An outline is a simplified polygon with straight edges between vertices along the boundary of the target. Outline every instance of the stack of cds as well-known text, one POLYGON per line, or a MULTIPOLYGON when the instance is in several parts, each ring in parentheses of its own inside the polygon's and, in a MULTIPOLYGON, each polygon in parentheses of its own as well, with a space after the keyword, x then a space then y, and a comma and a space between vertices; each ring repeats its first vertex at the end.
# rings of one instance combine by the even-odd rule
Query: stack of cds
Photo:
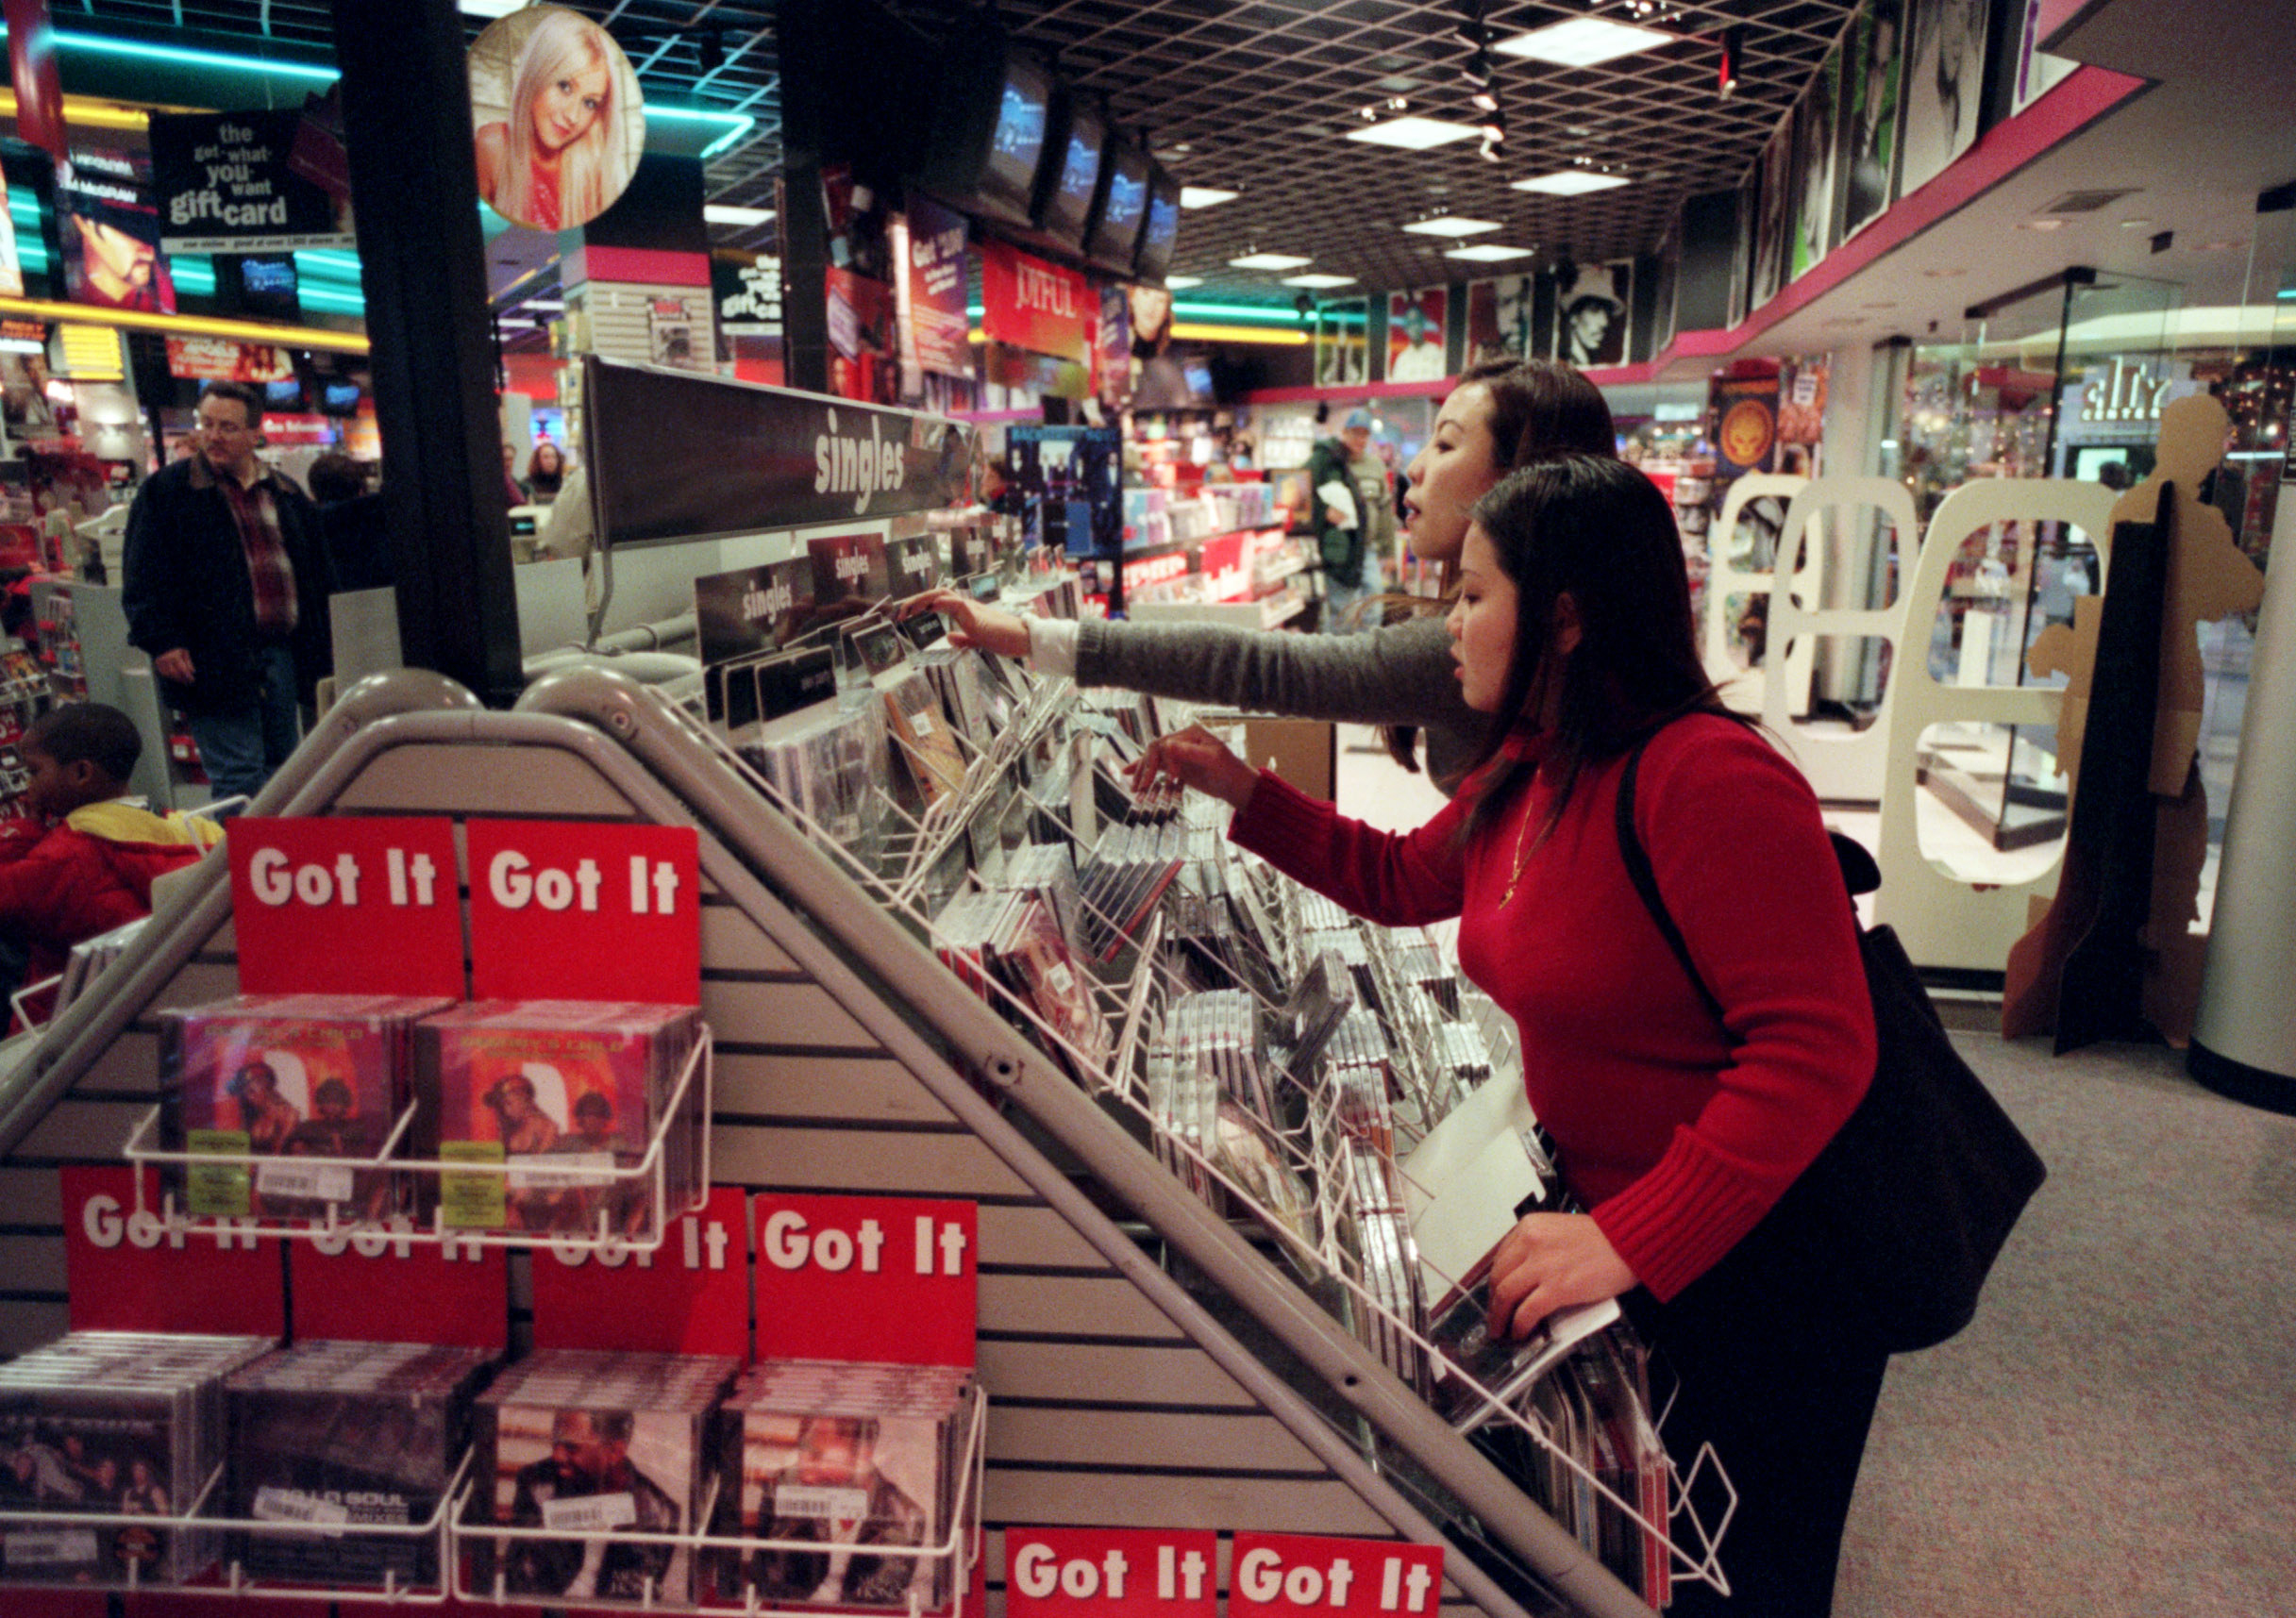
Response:
POLYGON ((1397 975, 1400 982, 1420 986, 1428 992, 1447 1019, 1455 1020, 1461 1016, 1459 984, 1455 974, 1442 964, 1441 958, 1432 942, 1423 936, 1398 936, 1393 945, 1397 975))
POLYGON ((455 1008, 419 1025, 415 1043, 420 1154, 436 1160, 519 1164, 510 1173, 441 1174, 435 1196, 448 1228, 642 1237, 690 1200, 698 1172, 700 1086, 689 1085, 683 1109, 666 1136, 662 1158, 666 1208, 652 1208, 652 1176, 615 1176, 640 1166, 699 1036, 698 1011, 691 1006, 562 1001, 481 1001, 455 1008))
MULTIPOLYGON (((0 1505, 10 1510, 91 1516, 176 1517, 188 1514, 226 1459, 224 1378, 273 1346, 272 1339, 92 1331, 75 1333, 0 1366, 0 1505)), ((13 1522, 0 1538, 0 1581, 112 1586, 128 1583, 188 1581, 214 1560, 220 1545, 215 1532, 59 1520, 13 1522)))
POLYGON ((1073 856, 1067 843, 1029 842, 1016 848, 1005 864, 1000 881, 991 886, 1034 895, 1050 909, 1072 951, 1081 948, 1082 910, 1073 856))
POLYGON ((160 1013, 160 1139, 162 1150, 218 1156, 227 1160, 171 1172, 168 1182, 193 1216, 379 1219, 404 1207, 401 1178, 385 1171, 301 1164, 295 1159, 373 1159, 379 1153, 409 1096, 409 1033, 417 1019, 450 1005, 446 1000, 348 995, 241 995, 228 1001, 160 1013))
POLYGON ((56 995, 54 1015, 61 1015, 127 947, 149 923, 149 916, 140 917, 72 946, 56 995))
POLYGON ((906 1610, 945 1607, 955 1595, 952 1560, 900 1554, 936 1550, 950 1539, 964 1474, 966 1437, 978 1391, 962 1368, 795 1360, 764 1361, 747 1373, 728 1401, 719 1522, 725 1536, 779 1543, 783 1548, 712 1551, 710 1577, 721 1601, 906 1610))
POLYGON ((765 726, 760 734, 744 743, 741 751, 790 808, 813 822, 830 842, 854 853, 865 864, 873 864, 882 838, 882 800, 875 785, 886 776, 889 744, 884 706, 875 701, 846 707, 823 703, 765 726))
POLYGON ((911 660, 930 685, 943 709, 968 739, 981 745, 995 733, 988 705, 988 689, 982 676, 983 659, 978 652, 958 649, 943 640, 915 654, 911 660))
POLYGON ((1010 1018, 1014 1003, 1032 1009, 1043 1027, 1019 1017, 1014 1019, 1081 1083, 1093 1083, 1105 1070, 1112 1050, 1108 1025, 1093 994, 1090 979, 1075 957, 1050 904, 1033 892, 975 892, 957 894, 938 914, 932 927, 937 953, 958 976, 1010 1018))
POLYGON ((249 1533, 233 1552, 252 1577, 333 1586, 426 1585, 439 1582, 438 1541, 429 1535, 360 1535, 360 1526, 419 1526, 433 1518, 445 1495, 466 1441, 469 1403, 492 1359, 484 1350, 415 1344, 311 1341, 274 1353, 233 1374, 226 1382, 230 1432, 229 1516, 244 1520, 344 1526, 340 1534, 249 1533))
POLYGON ((650 1535, 691 1533, 715 1463, 715 1410, 739 1366, 729 1358, 545 1349, 509 1368, 478 1399, 475 1420, 473 1522, 570 1537, 478 1537, 471 1547, 477 1590, 491 1596, 498 1581, 504 1596, 682 1603, 691 1595, 691 1557, 683 1546, 615 1538, 616 1529, 650 1535))
POLYGON ((1084 944, 1087 957, 1102 960, 1112 959, 1125 940, 1133 936, 1178 874, 1188 853, 1189 832, 1185 825, 1176 820, 1160 825, 1113 826, 1104 835, 1079 876, 1086 913, 1084 944))
POLYGON ((1274 1084, 1261 1055, 1256 1005, 1243 991, 1216 991, 1183 995, 1172 1001, 1167 1019, 1167 1034, 1179 1062, 1212 1079, 1219 1093, 1260 1118, 1272 1121, 1277 1115, 1274 1084))
POLYGON ((933 686, 924 674, 904 663, 890 673, 877 676, 895 746, 915 793, 911 802, 925 809, 960 792, 965 776, 965 756, 933 686))

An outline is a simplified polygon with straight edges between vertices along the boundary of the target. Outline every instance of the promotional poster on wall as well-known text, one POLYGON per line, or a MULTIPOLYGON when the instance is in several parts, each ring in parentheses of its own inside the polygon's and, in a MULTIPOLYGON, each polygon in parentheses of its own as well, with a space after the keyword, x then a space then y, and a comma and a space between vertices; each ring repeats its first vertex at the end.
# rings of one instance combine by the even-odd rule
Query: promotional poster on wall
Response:
POLYGON ((1567 279, 1557 277, 1555 348, 1551 357, 1582 368, 1623 364, 1628 351, 1633 296, 1634 264, 1630 259, 1606 264, 1577 267, 1567 279))
POLYGON ((1317 386, 1351 386, 1368 381, 1367 326, 1368 304, 1365 299, 1351 299, 1322 305, 1317 309, 1315 336, 1316 378, 1317 386))
POLYGON ((1466 364, 1498 358, 1528 359, 1550 352, 1552 341, 1540 329, 1537 276, 1528 275, 1500 277, 1476 282, 1468 287, 1466 304, 1466 364))
POLYGON ((966 253, 969 226, 964 217, 919 196, 910 198, 908 209, 908 250, 903 281, 905 334, 913 349, 913 362, 922 372, 969 378, 973 372, 965 306, 966 253))
POLYGON ((490 25, 470 46, 469 79, 479 196, 504 219, 540 230, 576 229, 605 212, 628 189, 645 143, 645 108, 637 76, 622 48, 598 24, 564 7, 543 5, 517 10, 490 25))
POLYGON ((1752 236, 1750 307, 1756 309, 1770 301, 1785 284, 1785 268, 1789 259, 1794 216, 1793 162, 1794 143, 1791 119, 1764 150, 1761 161, 1752 236))
POLYGON ((2043 0, 2023 0, 2015 79, 2012 88, 2010 116, 2016 116, 2074 70, 2078 63, 2042 51, 2039 45, 2042 25, 2043 0))
POLYGON ((305 116, 297 109, 196 114, 152 114, 149 125, 154 177, 160 209, 161 247, 168 253, 273 253, 355 245, 347 204, 293 170, 293 156, 305 116))
POLYGON ((1904 35, 1902 0, 1871 0, 1852 25, 1843 92, 1846 190, 1842 240, 1847 241, 1894 201, 1901 112, 1904 35))
POLYGON ((159 221, 152 189, 150 158, 142 154, 75 149, 70 159, 57 168, 56 216, 66 298, 82 304, 148 313, 176 312, 176 296, 171 272, 159 246, 159 221))
POLYGON ((1436 288, 1389 294, 1385 380, 1393 382, 1435 381, 1448 375, 1447 351, 1449 295, 1447 288, 1436 288))
POLYGON ((1911 42, 1903 87, 1905 116, 1900 194, 1908 194, 1936 176, 1974 142, 1978 129, 1987 50, 1986 0, 1914 0, 1911 9, 1911 42))
POLYGON ((1838 47, 1829 55, 1795 115, 1796 168, 1799 195, 1789 279, 1798 279, 1823 259, 1835 243, 1837 182, 1836 112, 1843 55, 1838 47))

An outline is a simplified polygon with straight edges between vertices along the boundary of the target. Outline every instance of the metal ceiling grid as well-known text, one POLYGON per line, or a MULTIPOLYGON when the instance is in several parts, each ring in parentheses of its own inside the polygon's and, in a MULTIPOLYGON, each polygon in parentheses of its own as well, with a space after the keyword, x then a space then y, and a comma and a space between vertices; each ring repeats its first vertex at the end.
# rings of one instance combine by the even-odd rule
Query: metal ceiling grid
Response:
MULTIPOLYGON (((1484 161, 1472 140, 1416 153, 1345 140, 1394 97, 1424 115, 1471 123, 1458 8, 1402 0, 1003 0, 996 14, 1016 36, 1051 55, 1071 81, 1105 95, 1118 120, 1147 127, 1163 160, 1183 183, 1238 191, 1237 201, 1184 214, 1174 269, 1232 298, 1287 305, 1295 294, 1272 274, 1232 270, 1227 260, 1256 249, 1309 256, 1316 272, 1354 276, 1366 290, 1417 286, 1526 269, 1565 254, 1590 263, 1655 248, 1685 195, 1739 184, 1846 26, 1855 0, 1744 0, 1664 8, 1665 17, 1634 16, 1615 0, 1486 0, 1483 17, 1494 40, 1589 12, 1648 23, 1679 36, 1676 43, 1584 69, 1497 57, 1496 85, 1510 130, 1499 161, 1484 161), (1501 224, 1481 239, 1536 250, 1512 264, 1470 264, 1442 257, 1453 242, 1402 232, 1401 225, 1445 210, 1501 224), (1524 193, 1508 182, 1584 162, 1617 169, 1631 184, 1570 199, 1524 193), (1746 28, 1739 92, 1718 94, 1717 37, 1732 22, 1746 28)), ((708 193, 718 203, 770 207, 779 161, 779 91, 771 7, 752 0, 575 0, 624 43, 649 99, 751 115, 754 128, 707 166, 708 193)), ((260 54, 332 53, 332 24, 325 0, 56 0, 58 25, 260 54)), ((929 38, 980 25, 985 11, 949 0, 890 0, 896 11, 929 38)), ((734 244, 764 245, 772 227, 713 233, 734 244)))

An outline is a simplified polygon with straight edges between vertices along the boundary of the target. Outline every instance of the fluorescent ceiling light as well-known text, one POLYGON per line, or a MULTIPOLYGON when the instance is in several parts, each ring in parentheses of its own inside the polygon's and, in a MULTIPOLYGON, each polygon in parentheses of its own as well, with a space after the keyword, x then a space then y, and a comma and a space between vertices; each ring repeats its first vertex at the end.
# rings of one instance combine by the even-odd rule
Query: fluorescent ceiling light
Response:
POLYGON ((1182 209, 1198 209, 1210 207, 1234 200, 1240 193, 1235 191, 1209 187, 1184 186, 1181 190, 1180 202, 1182 209))
POLYGON ((1538 177, 1512 182, 1512 188, 1521 191, 1565 196, 1580 195, 1627 185, 1631 182, 1627 176, 1574 168, 1560 170, 1538 177))
POLYGON ((765 224, 775 217, 774 211, 768 209, 715 204, 705 205, 703 215, 706 223, 735 227, 751 227, 765 224))
POLYGON ((1532 255, 1536 249, 1510 246, 1495 243, 1480 243, 1446 250, 1444 256, 1450 259, 1489 262, 1517 259, 1532 255))
POLYGON ((1255 253, 1228 261, 1233 267, 1253 270, 1290 270, 1301 268, 1313 262, 1310 257, 1272 253, 1255 253))
POLYGON ((1166 288, 1173 291, 1185 290, 1200 286, 1204 283, 1202 277, 1182 275, 1166 276, 1165 284, 1166 288))
POLYGON ((1589 66, 1677 42, 1677 36, 1648 28, 1594 17, 1582 17, 1556 23, 1495 43, 1492 48, 1504 54, 1574 67, 1589 66))
POLYGON ((1316 273, 1283 277, 1279 284, 1303 288, 1332 288, 1355 283, 1360 277, 1316 273))
POLYGON ((1450 237, 1463 237, 1501 228, 1500 223, 1449 215, 1408 224, 1401 227, 1405 232, 1450 237))
POLYGON ((464 14, 493 18, 498 18, 522 8, 528 0, 458 0, 458 10, 464 14))
POLYGON ((1350 140, 1411 150, 1422 150, 1457 141, 1480 137, 1480 126, 1413 116, 1404 116, 1349 130, 1346 136, 1350 140))

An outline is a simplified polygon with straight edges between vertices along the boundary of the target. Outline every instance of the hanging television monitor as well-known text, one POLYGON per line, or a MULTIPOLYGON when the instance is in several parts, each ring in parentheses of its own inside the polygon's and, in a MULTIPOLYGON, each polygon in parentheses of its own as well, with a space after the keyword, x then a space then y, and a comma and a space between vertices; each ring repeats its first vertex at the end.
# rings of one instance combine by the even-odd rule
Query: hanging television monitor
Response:
POLYGON ((1045 63, 1024 49, 992 33, 971 41, 952 41, 943 61, 932 121, 925 136, 925 152, 915 177, 925 189, 957 209, 987 220, 1024 228, 1031 225, 1055 84, 1045 63))
POLYGON ((1086 256, 1098 267, 1126 275, 1132 273, 1147 209, 1149 158, 1144 144, 1132 134, 1119 130, 1111 135, 1097 198, 1096 209, 1086 241, 1086 256))
POLYGON ((1168 272, 1176 243, 1181 211, 1179 183, 1159 165, 1151 164, 1145 220, 1135 264, 1135 275, 1144 281, 1161 283, 1168 272))
POLYGON ((1109 132, 1101 110, 1081 93, 1063 92, 1056 106, 1050 154, 1043 166, 1035 220, 1037 229, 1047 238, 1071 254, 1082 255, 1109 132))

